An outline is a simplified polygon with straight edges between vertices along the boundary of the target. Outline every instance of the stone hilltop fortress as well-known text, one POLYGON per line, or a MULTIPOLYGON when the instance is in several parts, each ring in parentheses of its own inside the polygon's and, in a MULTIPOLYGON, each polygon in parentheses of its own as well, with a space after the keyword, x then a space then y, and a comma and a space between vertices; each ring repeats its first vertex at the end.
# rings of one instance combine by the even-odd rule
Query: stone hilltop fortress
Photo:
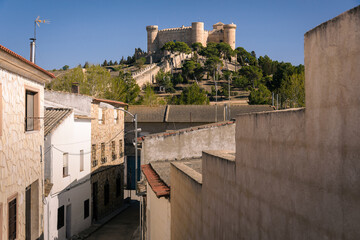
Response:
POLYGON ((193 43, 200 42, 204 46, 206 46, 208 42, 213 42, 218 43, 223 42, 228 43, 235 50, 235 45, 236 25, 232 23, 233 24, 224 24, 220 22, 213 25, 213 30, 210 31, 204 30, 204 22, 193 22, 192 25, 187 27, 183 26, 179 28, 171 28, 167 29, 159 30, 157 25, 151 25, 146 27, 147 33, 147 47, 148 53, 153 53, 158 52, 165 43, 171 41, 179 41, 187 43, 190 47, 193 43))

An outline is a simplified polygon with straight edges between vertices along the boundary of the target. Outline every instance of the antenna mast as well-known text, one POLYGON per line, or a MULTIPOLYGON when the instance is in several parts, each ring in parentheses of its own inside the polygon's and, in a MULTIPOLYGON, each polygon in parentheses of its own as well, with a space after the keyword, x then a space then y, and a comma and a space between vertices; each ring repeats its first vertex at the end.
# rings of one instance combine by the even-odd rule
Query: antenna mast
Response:
POLYGON ((34 24, 34 37, 29 39, 31 40, 30 44, 30 61, 34 63, 35 63, 35 57, 36 35, 36 28, 37 26, 40 27, 40 24, 38 23, 50 23, 50 21, 46 20, 39 20, 40 16, 39 16, 35 19, 34 24))

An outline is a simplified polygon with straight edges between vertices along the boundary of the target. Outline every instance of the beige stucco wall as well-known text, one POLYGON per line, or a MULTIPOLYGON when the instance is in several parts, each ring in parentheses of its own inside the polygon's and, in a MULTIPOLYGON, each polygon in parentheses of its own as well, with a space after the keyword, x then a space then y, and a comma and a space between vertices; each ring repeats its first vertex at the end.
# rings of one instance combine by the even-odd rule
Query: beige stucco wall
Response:
MULTIPOLYGON (((207 239, 202 237, 203 218, 202 215, 202 182, 201 175, 189 167, 182 163, 175 163, 171 165, 170 175, 171 179, 171 239, 175 240, 190 239, 207 239)), ((206 238, 209 239, 216 239, 214 238, 206 238)))
POLYGON ((147 137, 143 140, 141 153, 142 165, 153 161, 181 159, 186 158, 201 157, 203 150, 211 150, 209 149, 219 150, 224 149, 235 150, 235 125, 234 123, 223 125, 220 122, 218 127, 215 123, 209 127, 205 127, 201 129, 195 130, 184 131, 171 135, 165 135, 151 137, 147 137))
POLYGON ((170 240, 171 213, 170 206, 170 199, 164 197, 158 198, 152 190, 149 184, 147 182, 147 193, 146 219, 147 239, 160 240, 170 240))
POLYGON ((2 86, 2 120, 2 134, 0 137, 0 205, 2 205, 2 213, 0 223, 2 222, 0 232, 2 239, 8 239, 8 198, 17 195, 17 239, 25 239, 25 188, 33 183, 37 181, 37 189, 33 188, 33 193, 37 195, 32 199, 33 203, 37 210, 33 219, 32 238, 39 237, 42 232, 42 218, 43 214, 42 205, 42 168, 43 168, 40 156, 44 154, 39 150, 44 146, 43 137, 43 119, 40 120, 41 129, 36 131, 26 132, 24 128, 25 110, 25 85, 38 90, 40 101, 40 116, 43 116, 43 98, 44 94, 43 85, 27 79, 23 77, 0 68, 0 83, 2 86))

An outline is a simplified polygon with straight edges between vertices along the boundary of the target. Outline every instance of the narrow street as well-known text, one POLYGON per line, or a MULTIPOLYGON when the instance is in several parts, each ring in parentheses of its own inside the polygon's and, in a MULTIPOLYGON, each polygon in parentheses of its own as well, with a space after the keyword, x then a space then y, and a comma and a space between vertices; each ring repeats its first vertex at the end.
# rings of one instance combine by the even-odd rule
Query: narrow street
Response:
POLYGON ((130 240, 135 232, 139 225, 139 201, 132 201, 131 205, 126 209, 108 222, 92 234, 86 239, 91 240, 130 240))

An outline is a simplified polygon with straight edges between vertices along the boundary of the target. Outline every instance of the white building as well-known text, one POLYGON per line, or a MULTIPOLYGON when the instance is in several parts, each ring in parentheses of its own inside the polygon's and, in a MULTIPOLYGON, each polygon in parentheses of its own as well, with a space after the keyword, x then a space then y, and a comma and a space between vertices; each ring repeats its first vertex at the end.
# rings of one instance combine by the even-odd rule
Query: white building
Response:
MULTIPOLYGON (((90 209, 91 203, 90 166, 91 140, 91 118, 83 116, 75 115, 72 109, 68 108, 53 108, 47 107, 45 110, 45 168, 44 172, 45 182, 44 221, 44 235, 45 239, 62 239, 69 238, 74 235, 89 227, 91 223, 91 213, 90 209)), ((45 106, 49 104, 45 103, 45 106)))

